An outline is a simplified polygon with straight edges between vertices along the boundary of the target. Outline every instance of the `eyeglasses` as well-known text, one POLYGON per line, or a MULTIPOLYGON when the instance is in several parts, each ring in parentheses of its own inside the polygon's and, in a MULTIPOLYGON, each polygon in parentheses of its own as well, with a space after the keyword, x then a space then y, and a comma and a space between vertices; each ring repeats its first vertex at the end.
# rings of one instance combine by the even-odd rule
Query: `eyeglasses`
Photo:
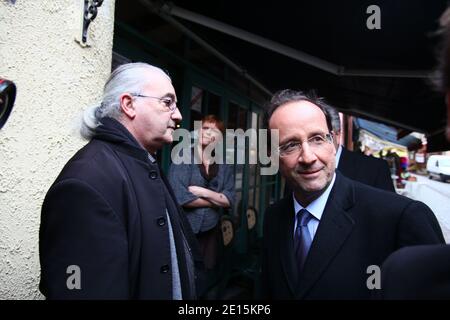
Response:
POLYGON ((149 96, 138 94, 130 94, 134 97, 150 98, 159 100, 159 102, 163 104, 166 107, 172 112, 174 112, 177 108, 177 102, 174 97, 169 96, 159 97, 153 96, 149 96))
MULTIPOLYGON (((332 133, 328 134, 319 134, 312 137, 305 141, 311 149, 314 152, 322 149, 334 140, 332 138, 332 133)), ((299 154, 302 150, 302 146, 304 142, 296 141, 290 141, 285 144, 279 146, 278 151, 280 157, 284 157, 295 154, 299 154)))

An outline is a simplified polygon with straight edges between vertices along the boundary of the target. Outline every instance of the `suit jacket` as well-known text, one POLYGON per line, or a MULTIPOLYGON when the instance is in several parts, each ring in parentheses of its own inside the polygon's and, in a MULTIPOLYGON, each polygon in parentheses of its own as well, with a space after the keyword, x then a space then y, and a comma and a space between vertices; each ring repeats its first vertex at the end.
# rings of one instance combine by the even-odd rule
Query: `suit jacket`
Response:
POLYGON ((388 163, 384 160, 368 156, 355 152, 350 151, 343 147, 342 146, 342 151, 338 166, 338 170, 345 176, 349 178, 374 187, 389 191, 395 192, 395 190, 388 163))
POLYGON ((426 246, 414 246, 401 249, 390 255, 383 265, 381 273, 382 275, 381 289, 375 298, 388 299, 450 299, 450 245, 430 245, 426 246))
POLYGON ((131 134, 117 121, 104 118, 93 139, 68 162, 46 195, 42 209, 40 233, 41 292, 49 299, 172 299, 172 271, 168 212, 176 246, 183 298, 195 299, 193 268, 189 268, 193 260, 196 265, 201 266, 201 257, 197 249, 195 237, 187 221, 176 204, 174 195, 156 163, 150 162, 147 151, 140 147, 131 134), (78 266, 80 270, 81 289, 68 290, 66 282, 72 273, 67 273, 70 265, 78 266))
POLYGON ((262 279, 263 297, 270 299, 369 299, 371 294, 366 285, 368 277, 367 268, 372 265, 380 266, 389 254, 406 245, 443 243, 444 239, 438 223, 432 211, 424 204, 396 194, 368 186, 349 179, 336 171, 336 179, 326 204, 324 211, 301 274, 297 272, 294 250, 294 209, 292 197, 286 197, 268 208, 265 215, 264 226, 262 279))

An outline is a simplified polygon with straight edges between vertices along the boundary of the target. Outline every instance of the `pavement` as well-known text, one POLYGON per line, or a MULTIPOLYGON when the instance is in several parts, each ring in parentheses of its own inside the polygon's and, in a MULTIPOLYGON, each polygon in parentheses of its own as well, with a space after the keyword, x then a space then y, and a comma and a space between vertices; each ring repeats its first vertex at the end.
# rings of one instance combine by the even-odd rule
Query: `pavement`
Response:
POLYGON ((417 178, 417 182, 407 181, 406 183, 404 191, 399 193, 416 200, 423 202, 431 208, 436 216, 443 232, 446 243, 450 244, 450 182, 443 182, 435 180, 430 180, 427 176, 413 175, 417 178))

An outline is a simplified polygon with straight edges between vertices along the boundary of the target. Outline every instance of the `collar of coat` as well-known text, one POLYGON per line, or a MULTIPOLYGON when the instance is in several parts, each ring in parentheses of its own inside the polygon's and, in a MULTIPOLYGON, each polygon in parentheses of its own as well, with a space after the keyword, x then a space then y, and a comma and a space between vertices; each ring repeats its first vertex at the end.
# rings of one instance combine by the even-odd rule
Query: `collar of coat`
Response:
POLYGON ((147 162, 153 163, 154 158, 151 154, 152 159, 148 156, 151 155, 144 149, 140 145, 131 133, 118 121, 114 119, 110 118, 103 118, 100 125, 96 128, 96 132, 93 138, 94 139, 108 142, 115 145, 116 148, 120 149, 127 154, 144 162, 149 163, 147 162))

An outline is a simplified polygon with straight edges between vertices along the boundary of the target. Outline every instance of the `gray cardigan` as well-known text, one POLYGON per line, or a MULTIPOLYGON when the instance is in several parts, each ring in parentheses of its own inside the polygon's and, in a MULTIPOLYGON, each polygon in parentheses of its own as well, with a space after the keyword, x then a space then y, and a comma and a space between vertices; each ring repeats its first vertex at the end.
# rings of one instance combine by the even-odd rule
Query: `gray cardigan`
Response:
MULTIPOLYGON (((172 187, 178 202, 182 206, 199 198, 187 190, 189 186, 200 186, 225 195, 230 203, 230 209, 234 208, 235 198, 233 166, 219 163, 217 175, 209 181, 204 178, 201 173, 198 164, 180 164, 178 165, 172 164, 169 173, 169 181, 172 187)), ((191 225, 193 232, 197 234, 211 229, 218 224, 220 216, 220 208, 215 208, 206 207, 202 208, 183 208, 191 225)))

